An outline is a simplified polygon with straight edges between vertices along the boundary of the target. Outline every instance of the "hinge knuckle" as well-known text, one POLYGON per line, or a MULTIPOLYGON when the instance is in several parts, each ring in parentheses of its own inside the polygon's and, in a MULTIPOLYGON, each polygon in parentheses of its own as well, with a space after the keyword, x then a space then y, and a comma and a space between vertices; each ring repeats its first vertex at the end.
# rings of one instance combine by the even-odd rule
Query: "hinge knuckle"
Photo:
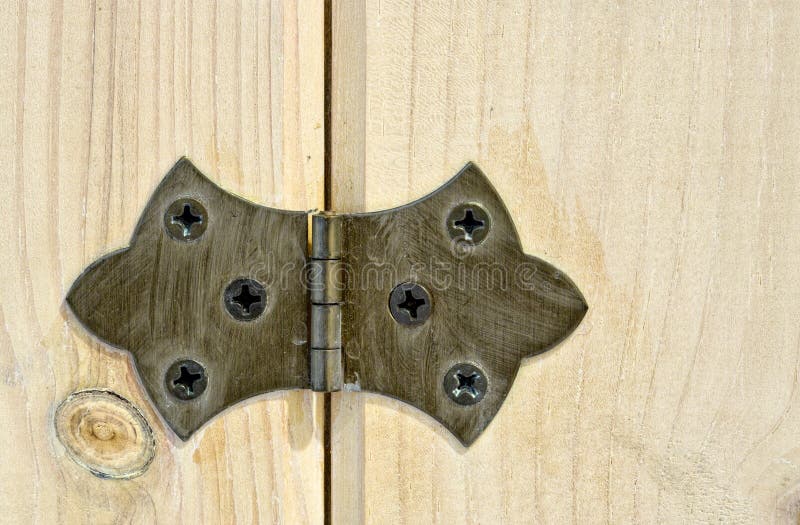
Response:
POLYGON ((311 345, 312 349, 320 349, 329 350, 341 348, 341 305, 337 304, 312 304, 312 314, 311 345))
POLYGON ((341 338, 341 309, 343 284, 340 280, 341 260, 341 217, 330 214, 314 214, 312 218, 312 242, 311 259, 309 263, 309 297, 311 305, 310 356, 310 380, 312 391, 328 392, 341 390, 343 382, 342 343, 341 338))
POLYGON ((312 216, 312 259, 340 259, 342 247, 342 216, 329 213, 317 213, 312 216))
POLYGON ((331 305, 341 303, 343 295, 343 284, 340 280, 342 275, 341 268, 341 260, 337 259, 328 259, 324 260, 312 259, 309 262, 309 268, 310 276, 309 281, 310 291, 310 300, 311 304, 331 305))

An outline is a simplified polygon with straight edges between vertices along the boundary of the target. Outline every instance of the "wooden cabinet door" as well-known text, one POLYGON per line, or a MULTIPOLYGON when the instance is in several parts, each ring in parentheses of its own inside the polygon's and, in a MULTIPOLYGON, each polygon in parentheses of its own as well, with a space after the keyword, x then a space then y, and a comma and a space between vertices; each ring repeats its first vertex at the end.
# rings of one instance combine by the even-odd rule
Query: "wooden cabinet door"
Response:
POLYGON ((800 376, 800 271, 800 4, 791 1, 621 2, 410 0, 45 2, 36 0, 0 4, 0 175, 2 181, 0 359, 0 520, 12 523, 412 523, 796 523, 800 512, 800 412, 797 399, 800 376), (171 432, 152 406, 128 357, 88 336, 63 303, 68 288, 85 267, 102 255, 125 246, 155 185, 182 154, 226 189, 263 204, 288 209, 378 210, 407 203, 438 188, 470 160, 481 166, 511 212, 525 250, 558 266, 577 283, 590 308, 579 328, 557 348, 524 362, 508 397, 484 434, 467 449, 432 418, 398 401, 367 393, 276 392, 233 406, 184 443, 171 432), (87 465, 134 454, 150 445, 154 453, 146 468, 92 475, 87 465), (59 406, 79 391, 87 391, 86 403, 63 419, 59 406), (71 430, 79 446, 71 454, 56 428, 71 430))
MULTIPOLYGON (((300 210, 322 206, 323 175, 322 5, 303 2, 121 2, 103 1, 3 2, 0 6, 0 176, 3 182, 0 240, 2 301, 0 339, 0 521, 6 523, 323 523, 322 397, 305 391, 270 394, 228 410, 183 444, 154 411, 127 356, 98 342, 81 328, 62 302, 71 284, 88 264, 110 251, 126 246, 141 212, 156 185, 180 156, 186 155, 219 185, 262 204, 300 210), (155 457, 145 473, 130 480, 100 479, 70 459, 55 432, 56 407, 73 391, 90 389, 110 390, 130 401, 150 423, 155 439, 155 457)), ((128 434, 117 413, 108 414, 102 398, 88 401, 82 416, 66 422, 81 438, 83 459, 118 457, 142 442, 128 434)))
POLYGON ((590 310, 577 331, 556 349, 524 362, 505 404, 483 435, 467 450, 430 417, 389 398, 359 393, 333 394, 333 515, 335 523, 796 523, 800 505, 800 405, 798 401, 800 274, 800 5, 795 2, 538 2, 440 1, 377 2, 333 1, 333 209, 375 210, 403 204, 434 190, 470 160, 477 162, 500 194, 515 221, 526 252, 544 258, 566 272, 585 294, 590 310))

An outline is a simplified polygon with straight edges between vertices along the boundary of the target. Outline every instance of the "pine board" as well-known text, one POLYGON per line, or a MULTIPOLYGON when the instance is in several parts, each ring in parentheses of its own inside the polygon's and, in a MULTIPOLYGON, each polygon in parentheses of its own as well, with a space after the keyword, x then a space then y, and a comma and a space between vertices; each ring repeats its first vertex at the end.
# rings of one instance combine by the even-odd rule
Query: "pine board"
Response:
POLYGON ((17 2, 0 5, 0 128, 0 175, 5 190, 0 198, 6 218, 0 226, 1 289, 0 374, 0 516, 12 523, 322 523, 323 515, 321 396, 305 391, 269 394, 230 409, 183 444, 155 414, 125 354, 112 351, 89 336, 74 320, 62 301, 73 280, 98 256, 126 246, 138 218, 157 183, 180 156, 185 155, 222 187, 259 203, 288 209, 303 210, 322 206, 323 120, 322 44, 323 22, 321 3, 287 2, 17 2), (147 472, 131 480, 98 479, 70 459, 55 432, 55 409, 71 392, 90 388, 109 389, 132 401, 155 431, 156 455, 147 472))
POLYGON ((526 251, 553 263, 573 279, 587 298, 590 310, 579 329, 557 349, 526 361, 495 421, 468 450, 429 417, 398 402, 375 395, 334 395, 333 523, 796 523, 800 509, 799 382, 800 230, 800 5, 793 2, 524 2, 442 1, 370 2, 334 1, 333 131, 345 134, 334 145, 334 208, 375 210, 403 204, 431 192, 471 159, 489 176, 514 218, 526 251), (337 44, 337 18, 350 36, 337 44))

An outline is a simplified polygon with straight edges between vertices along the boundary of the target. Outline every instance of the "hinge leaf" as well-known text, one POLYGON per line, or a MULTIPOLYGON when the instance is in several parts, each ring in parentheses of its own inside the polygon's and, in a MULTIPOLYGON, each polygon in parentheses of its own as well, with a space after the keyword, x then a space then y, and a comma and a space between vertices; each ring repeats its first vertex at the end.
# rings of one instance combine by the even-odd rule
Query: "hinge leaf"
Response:
POLYGON ((256 205, 219 189, 184 157, 170 170, 145 208, 128 249, 109 255, 90 266, 73 284, 66 301, 83 324, 101 340, 131 352, 145 388, 169 425, 184 440, 221 410, 251 396, 278 389, 308 388, 309 365, 306 322, 307 298, 303 275, 307 242, 307 213, 289 212, 256 205))
POLYGON ((500 197, 477 166, 470 163, 440 189, 408 205, 385 211, 344 216, 342 262, 351 269, 345 293, 343 337, 345 350, 345 381, 357 389, 385 394, 411 404, 441 422, 465 445, 473 442, 493 418, 508 393, 522 358, 548 350, 572 332, 588 310, 584 298, 569 278, 548 263, 523 253, 514 224, 500 197), (418 309, 425 298, 430 303, 426 321, 418 323, 409 318, 395 317, 387 304, 395 289, 405 287, 397 302, 398 309, 418 309))

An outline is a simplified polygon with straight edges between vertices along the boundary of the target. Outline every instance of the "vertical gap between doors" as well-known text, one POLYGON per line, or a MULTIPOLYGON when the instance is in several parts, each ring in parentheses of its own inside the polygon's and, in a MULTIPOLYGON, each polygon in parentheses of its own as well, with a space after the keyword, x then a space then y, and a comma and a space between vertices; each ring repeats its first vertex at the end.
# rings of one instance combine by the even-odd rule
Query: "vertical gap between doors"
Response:
MULTIPOLYGON (((328 211, 332 210, 332 165, 331 161, 332 147, 331 111, 332 65, 332 0, 324 0, 323 12, 324 50, 324 75, 324 158, 323 162, 324 180, 324 209, 328 211)), ((332 455, 331 451, 332 433, 332 393, 323 393, 323 413, 324 417, 323 426, 323 491, 324 495, 323 512, 324 525, 331 525, 332 521, 332 455)))

